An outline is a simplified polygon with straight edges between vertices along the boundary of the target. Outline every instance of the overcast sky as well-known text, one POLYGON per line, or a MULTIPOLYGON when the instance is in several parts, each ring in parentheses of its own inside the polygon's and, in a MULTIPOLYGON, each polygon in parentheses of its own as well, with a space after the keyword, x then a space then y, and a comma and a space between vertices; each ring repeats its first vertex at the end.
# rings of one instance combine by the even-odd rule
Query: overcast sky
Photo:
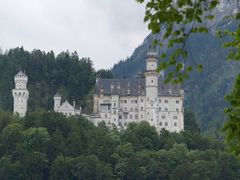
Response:
POLYGON ((80 57, 90 57, 93 61, 96 69, 105 68, 111 68, 114 63, 131 55, 134 49, 140 44, 148 34, 147 25, 143 23, 144 13, 144 9, 143 5, 138 4, 133 0, 0 0, 0 45, 3 50, 16 47, 21 46, 28 50, 37 49, 48 51, 52 50, 56 53, 67 50, 72 51, 77 51, 80 57))

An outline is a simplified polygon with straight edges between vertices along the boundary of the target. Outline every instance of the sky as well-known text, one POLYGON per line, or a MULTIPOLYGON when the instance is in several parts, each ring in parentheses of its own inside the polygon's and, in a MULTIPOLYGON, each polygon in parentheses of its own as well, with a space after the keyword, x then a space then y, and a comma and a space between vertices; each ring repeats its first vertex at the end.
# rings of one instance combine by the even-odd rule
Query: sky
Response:
POLYGON ((0 0, 0 47, 4 50, 21 46, 30 51, 37 49, 48 51, 52 50, 57 54, 63 51, 69 50, 70 52, 77 51, 80 57, 90 57, 93 62, 96 69, 107 69, 111 67, 120 60, 125 59, 132 54, 135 48, 142 43, 144 39, 149 33, 147 26, 143 21, 145 7, 135 2, 135 0, 0 0))

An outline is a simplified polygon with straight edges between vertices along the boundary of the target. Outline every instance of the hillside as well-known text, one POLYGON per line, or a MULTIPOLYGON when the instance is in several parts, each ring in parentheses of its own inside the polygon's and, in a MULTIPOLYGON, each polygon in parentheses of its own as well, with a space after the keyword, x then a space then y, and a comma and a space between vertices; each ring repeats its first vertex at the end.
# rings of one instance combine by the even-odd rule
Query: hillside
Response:
POLYGON ((38 50, 34 50, 30 53, 22 48, 14 48, 5 53, 0 55, 0 109, 12 111, 12 106, 13 100, 11 91, 14 87, 14 81, 13 83, 14 75, 20 70, 24 70, 28 76, 28 89, 30 93, 28 105, 29 112, 38 109, 46 109, 48 110, 53 108, 53 95, 59 90, 65 99, 66 97, 69 101, 76 100, 77 105, 85 106, 87 94, 94 87, 96 74, 90 59, 86 58, 80 59, 76 53, 63 52, 56 56, 55 56, 53 52, 45 52, 38 50))
POLYGON ((73 117, 67 118, 61 114, 55 113, 51 111, 37 111, 29 113, 21 120, 10 113, 0 112, 0 177, 13 180, 26 179, 31 179, 38 180, 42 179, 61 180, 71 179, 86 180, 105 180, 122 179, 129 180, 136 179, 141 180, 162 179, 166 180, 191 179, 224 179, 238 180, 240 176, 240 163, 236 157, 226 152, 224 142, 209 135, 204 135, 199 133, 193 114, 185 114, 186 124, 187 125, 185 131, 180 133, 171 133, 163 130, 160 136, 155 129, 146 122, 142 122, 137 124, 130 123, 127 129, 120 132, 115 129, 108 129, 104 123, 96 126, 83 118, 79 117, 73 117))
MULTIPOLYGON (((208 35, 204 34, 192 35, 187 44, 187 49, 190 51, 189 56, 185 63, 186 65, 191 64, 196 64, 200 63, 203 64, 204 69, 202 73, 193 73, 189 79, 183 85, 186 91, 185 108, 194 110, 199 120, 199 123, 203 131, 214 131, 220 128, 224 120, 224 115, 223 110, 227 105, 224 99, 225 94, 230 91, 234 80, 240 69, 239 63, 228 61, 226 57, 228 50, 223 48, 224 39, 219 39, 215 34, 216 29, 226 28, 234 29, 236 24, 230 21, 222 20, 223 15, 227 15, 233 11, 234 5, 226 3, 229 1, 223 1, 227 4, 224 4, 216 12, 216 18, 214 22, 206 22, 209 26, 210 32, 208 35), (223 7, 226 6, 225 9, 223 7)), ((132 56, 115 64, 112 70, 115 77, 133 77, 140 72, 145 71, 145 59, 147 50, 153 39, 160 39, 162 34, 154 35, 154 36, 150 34, 139 47, 137 47, 132 56)), ((166 49, 158 49, 158 51, 166 51, 166 49)))

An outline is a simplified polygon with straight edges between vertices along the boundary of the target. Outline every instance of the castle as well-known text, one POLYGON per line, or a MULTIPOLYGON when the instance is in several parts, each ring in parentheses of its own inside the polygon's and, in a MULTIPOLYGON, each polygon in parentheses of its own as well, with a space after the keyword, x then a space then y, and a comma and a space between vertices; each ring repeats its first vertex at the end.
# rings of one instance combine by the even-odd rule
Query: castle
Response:
MULTIPOLYGON (((184 110, 183 106, 184 94, 184 90, 180 88, 180 85, 164 84, 163 76, 157 73, 157 63, 158 61, 156 52, 147 52, 145 79, 101 79, 97 78, 96 83, 96 92, 94 95, 93 113, 91 116, 83 115, 96 125, 102 121, 103 121, 110 127, 116 126, 119 129, 125 129, 129 123, 136 122, 147 121, 150 125, 155 126, 158 132, 163 128, 172 132, 179 132, 184 130, 184 110)), ((27 109, 27 104, 29 93, 27 87, 28 78, 26 74, 21 71, 14 77, 15 87, 12 92, 14 100, 14 113, 18 113, 21 117, 25 116, 27 109)), ((58 92, 54 97, 54 111, 57 112, 62 113, 67 116, 81 115, 81 106, 78 110, 75 106, 75 101, 72 106, 67 100, 61 105, 61 96, 58 92)))
POLYGON ((94 96, 94 113, 91 117, 91 121, 96 125, 103 120, 109 127, 114 126, 120 129, 125 129, 130 122, 136 122, 147 121, 150 125, 155 126, 158 132, 164 128, 169 131, 174 132, 179 132, 184 129, 184 107, 183 109, 184 91, 180 87, 180 85, 164 84, 163 77, 157 73, 157 63, 158 61, 156 52, 148 52, 146 62, 146 66, 145 79, 97 79, 96 86, 96 93, 94 96))
POLYGON ((14 99, 13 111, 14 113, 18 113, 20 117, 24 117, 27 111, 27 104, 29 96, 29 91, 27 90, 27 86, 28 78, 26 74, 23 72, 21 71, 15 75, 14 79, 15 85, 15 89, 12 90, 13 99, 14 99))
POLYGON ((81 115, 81 107, 78 109, 76 108, 75 101, 73 101, 73 105, 72 105, 66 100, 62 105, 61 102, 61 96, 57 91, 57 93, 54 97, 54 111, 57 112, 62 113, 66 116, 68 117, 71 116, 77 115, 81 115))

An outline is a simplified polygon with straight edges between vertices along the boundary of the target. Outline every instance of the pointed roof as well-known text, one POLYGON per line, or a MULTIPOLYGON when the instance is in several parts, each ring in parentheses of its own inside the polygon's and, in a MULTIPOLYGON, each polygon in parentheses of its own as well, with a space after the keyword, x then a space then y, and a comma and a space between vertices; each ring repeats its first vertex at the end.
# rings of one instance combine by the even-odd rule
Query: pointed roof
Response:
POLYGON ((65 110, 69 110, 67 111, 71 110, 74 111, 74 107, 66 100, 59 108, 59 110, 64 111, 65 110))
POLYGON ((21 69, 15 76, 27 76, 25 73, 25 71, 24 73, 21 69))
POLYGON ((57 93, 53 96, 56 97, 61 97, 61 95, 57 90, 57 93))

